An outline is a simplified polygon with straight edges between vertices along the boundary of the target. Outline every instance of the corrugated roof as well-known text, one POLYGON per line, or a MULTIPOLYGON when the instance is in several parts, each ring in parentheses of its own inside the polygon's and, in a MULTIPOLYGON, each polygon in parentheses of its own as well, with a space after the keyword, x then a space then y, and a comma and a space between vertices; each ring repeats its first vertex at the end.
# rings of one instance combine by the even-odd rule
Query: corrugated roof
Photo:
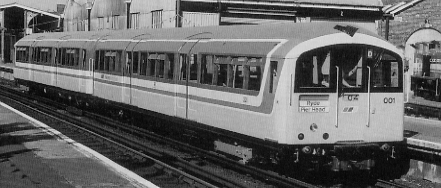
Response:
MULTIPOLYGON (((404 2, 406 1, 396 2, 394 0, 392 4, 386 5, 382 8, 382 11, 386 14, 390 14, 388 15, 394 16, 414 6, 419 3, 423 2, 425 0, 411 0, 411 1, 404 2)), ((392 2, 393 1, 388 1, 388 2, 392 2)))

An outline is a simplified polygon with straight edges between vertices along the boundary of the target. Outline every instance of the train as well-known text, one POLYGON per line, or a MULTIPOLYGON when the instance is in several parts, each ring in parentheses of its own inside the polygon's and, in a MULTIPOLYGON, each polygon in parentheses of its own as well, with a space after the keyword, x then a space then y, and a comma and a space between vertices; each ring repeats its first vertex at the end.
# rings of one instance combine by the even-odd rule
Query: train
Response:
POLYGON ((42 33, 26 36, 15 44, 16 53, 14 73, 15 80, 31 92, 67 100, 74 106, 82 109, 95 107, 99 111, 104 111, 103 104, 117 110, 120 116, 130 110, 174 121, 176 125, 160 124, 167 132, 171 126, 191 131, 181 131, 201 138, 208 148, 247 164, 263 164, 276 167, 285 173, 301 169, 316 171, 342 172, 359 170, 368 171, 384 167, 391 161, 396 158, 403 140, 403 61, 399 51, 391 44, 374 33, 360 27, 339 23, 302 23, 250 26, 220 26, 185 28, 125 30, 110 30, 83 32, 42 33))
POLYGON ((440 41, 432 41, 428 42, 421 42, 414 45, 416 49, 415 54, 414 71, 412 76, 411 74, 411 90, 413 93, 413 97, 421 97, 426 100, 441 102, 441 52, 440 41))

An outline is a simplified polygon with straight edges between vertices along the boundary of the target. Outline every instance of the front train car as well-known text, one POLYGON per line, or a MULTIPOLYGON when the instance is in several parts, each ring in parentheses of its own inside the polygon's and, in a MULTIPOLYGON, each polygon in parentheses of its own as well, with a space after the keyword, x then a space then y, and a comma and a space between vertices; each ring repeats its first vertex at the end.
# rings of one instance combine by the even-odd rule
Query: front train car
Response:
POLYGON ((356 169, 370 170, 376 167, 384 167, 384 162, 396 158, 397 147, 403 140, 403 63, 401 55, 394 46, 375 35, 356 27, 337 25, 331 29, 340 31, 319 36, 297 44, 287 53, 284 68, 281 75, 276 102, 288 104, 283 107, 275 107, 274 113, 286 111, 286 113, 275 114, 278 127, 279 143, 283 141, 296 147, 289 149, 293 153, 291 161, 311 169, 324 166, 333 171, 347 171, 356 169))
MULTIPOLYGON (((150 30, 81 32, 77 33, 41 34, 28 36, 16 43, 17 55, 15 77, 25 83, 46 87, 51 86, 54 90, 76 96, 84 96, 83 100, 99 101, 118 110, 131 110, 145 114, 153 114, 160 118, 176 120, 177 135, 182 134, 184 127, 191 130, 184 133, 193 140, 199 137, 204 147, 237 157, 246 163, 252 163, 272 167, 277 166, 289 173, 299 169, 326 169, 336 172, 358 169, 365 170, 386 166, 382 163, 397 157, 397 148, 403 139, 403 62, 399 52, 393 45, 364 29, 337 23, 308 23, 298 24, 252 26, 210 27, 150 30)), ((170 132, 172 125, 163 125, 163 132, 170 132)), ((146 122, 138 122, 142 128, 146 122)))

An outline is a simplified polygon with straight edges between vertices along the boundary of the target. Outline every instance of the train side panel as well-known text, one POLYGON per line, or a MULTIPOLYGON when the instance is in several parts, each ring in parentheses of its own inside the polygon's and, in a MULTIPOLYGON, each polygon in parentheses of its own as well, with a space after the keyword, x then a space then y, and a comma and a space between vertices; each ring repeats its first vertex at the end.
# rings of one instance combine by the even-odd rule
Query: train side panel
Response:
POLYGON ((33 81, 41 84, 48 85, 55 85, 56 81, 56 67, 52 66, 43 65, 39 64, 33 64, 33 81))
POLYGON ((28 63, 24 63, 22 62, 16 61, 14 69, 14 78, 17 80, 21 80, 32 81, 33 79, 33 75, 32 64, 28 63))
POLYGON ((176 86, 174 84, 170 83, 159 82, 136 78, 132 78, 131 93, 132 100, 131 103, 134 106, 144 109, 152 111, 171 116, 175 116, 175 106, 176 94, 174 91, 176 86))
POLYGON ((92 82, 91 78, 87 72, 83 70, 61 67, 57 67, 57 82, 53 85, 60 88, 71 91, 84 93, 91 94, 91 90, 89 89, 92 84, 92 82))

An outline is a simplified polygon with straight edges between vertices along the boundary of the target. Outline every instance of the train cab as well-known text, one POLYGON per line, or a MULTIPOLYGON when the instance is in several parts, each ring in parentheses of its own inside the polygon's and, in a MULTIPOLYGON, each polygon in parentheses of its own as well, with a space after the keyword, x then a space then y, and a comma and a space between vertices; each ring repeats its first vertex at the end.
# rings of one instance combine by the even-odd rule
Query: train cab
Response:
MULTIPOLYGON (((376 151, 383 149, 390 153, 391 147, 390 142, 401 142, 403 138, 403 121, 396 121, 403 118, 403 89, 403 65, 400 55, 395 52, 379 47, 359 44, 343 45, 338 44, 309 50, 303 53, 298 57, 295 63, 294 86, 290 104, 291 115, 287 116, 291 118, 292 129, 292 141, 304 146, 301 151, 306 154, 315 153, 326 153, 333 152, 334 160, 342 160, 337 156, 339 150, 354 149, 354 159, 359 157, 362 159, 354 164, 366 169, 373 167, 374 165, 368 156, 373 156, 376 151)), ((343 163, 334 161, 334 170, 347 170, 347 165, 339 166, 343 163)))

